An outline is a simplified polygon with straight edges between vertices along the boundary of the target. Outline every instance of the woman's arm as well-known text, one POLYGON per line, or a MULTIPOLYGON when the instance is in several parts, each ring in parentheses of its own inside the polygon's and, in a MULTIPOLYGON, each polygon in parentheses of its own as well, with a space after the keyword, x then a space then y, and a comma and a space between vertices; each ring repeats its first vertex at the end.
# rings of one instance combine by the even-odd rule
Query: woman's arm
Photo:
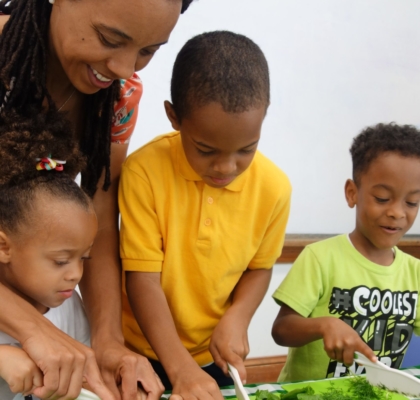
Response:
POLYGON ((109 400, 114 399, 105 387, 98 369, 93 351, 70 337, 57 328, 31 305, 4 286, 0 283, 0 330, 10 335, 20 342, 23 348, 32 359, 43 374, 43 385, 36 390, 36 396, 43 398, 53 396, 68 398, 76 398, 81 390, 83 378, 87 380, 94 391, 103 399, 109 400))
POLYGON ((164 389, 146 358, 127 349, 124 345, 121 324, 121 268, 119 255, 118 210, 117 195, 121 166, 126 156, 128 145, 124 144, 111 144, 111 185, 107 192, 101 189, 104 176, 100 181, 93 202, 98 219, 99 227, 97 236, 90 254, 92 259, 85 263, 84 273, 80 285, 85 306, 91 326, 91 343, 105 382, 116 398, 121 399, 117 385, 121 384, 122 400, 135 400, 137 393, 137 381, 141 382, 148 395, 149 400, 158 399, 164 389))
POLYGON ((241 277, 236 286, 233 293, 232 304, 221 319, 213 332, 209 348, 215 362, 227 375, 228 372, 227 363, 234 365, 237 369, 242 380, 246 381, 246 371, 243 361, 249 352, 249 348, 247 332, 251 319, 262 300, 268 288, 270 282, 272 271, 271 269, 259 269, 255 270, 246 270, 241 277))
POLYGON ((0 15, 0 35, 2 31, 4 27, 4 26, 10 17, 9 15, 0 15))

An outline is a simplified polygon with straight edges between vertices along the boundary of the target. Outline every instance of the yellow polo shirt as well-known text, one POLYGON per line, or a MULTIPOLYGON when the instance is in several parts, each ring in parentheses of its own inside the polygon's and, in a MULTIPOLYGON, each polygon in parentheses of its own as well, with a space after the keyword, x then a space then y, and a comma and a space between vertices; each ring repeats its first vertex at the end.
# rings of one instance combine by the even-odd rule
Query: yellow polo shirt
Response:
MULTIPOLYGON (((213 361, 208 349, 211 335, 215 327, 231 303, 231 294, 245 269, 270 269, 281 252, 290 206, 291 187, 287 176, 261 153, 257 152, 249 168, 224 188, 214 188, 206 185, 190 166, 184 153, 179 132, 174 132, 156 138, 129 156, 123 165, 119 193, 121 220, 120 248, 123 271, 161 272, 161 284, 169 305, 180 339, 199 365, 205 365, 213 361)), ((127 344, 149 358, 158 359, 141 331, 131 311, 123 281, 123 330, 127 344)))

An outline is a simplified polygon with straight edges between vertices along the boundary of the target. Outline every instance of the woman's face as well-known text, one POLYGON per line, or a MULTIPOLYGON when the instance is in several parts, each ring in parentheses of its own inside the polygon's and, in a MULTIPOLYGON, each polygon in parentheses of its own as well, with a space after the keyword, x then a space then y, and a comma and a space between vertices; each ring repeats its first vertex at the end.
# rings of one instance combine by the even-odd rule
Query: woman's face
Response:
POLYGON ((166 43, 179 17, 182 4, 181 0, 55 0, 52 10, 50 22, 50 45, 51 55, 56 58, 72 84, 82 93, 91 94, 111 85, 112 81, 116 79, 128 79, 137 71, 145 67, 162 44, 166 43))

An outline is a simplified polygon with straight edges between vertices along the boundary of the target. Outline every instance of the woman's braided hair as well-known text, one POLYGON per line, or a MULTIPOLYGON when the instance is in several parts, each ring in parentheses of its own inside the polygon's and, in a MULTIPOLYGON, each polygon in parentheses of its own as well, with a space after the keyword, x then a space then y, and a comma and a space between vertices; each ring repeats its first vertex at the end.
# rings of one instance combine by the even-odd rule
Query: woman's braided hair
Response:
MULTIPOLYGON (((11 15, 0 36, 0 124, 4 114, 13 110, 26 117, 43 112, 43 101, 47 98, 48 108, 51 112, 58 112, 46 87, 46 77, 48 50, 48 41, 49 23, 52 5, 46 0, 0 0, 0 13, 11 15)), ((92 197, 95 192, 102 172, 105 168, 105 178, 103 189, 107 190, 110 185, 110 162, 111 128, 114 112, 114 103, 119 100, 120 92, 120 83, 117 79, 109 88, 101 90, 94 94, 85 96, 83 107, 84 112, 83 129, 79 146, 88 159, 87 167, 82 171, 82 187, 92 197)), ((183 0, 182 13, 187 9, 192 0, 183 0)))
MULTIPOLYGON (((46 97, 48 103, 48 107, 52 112, 57 110, 46 87, 46 75, 48 51, 48 38, 49 22, 52 5, 46 0, 0 0, 0 11, 10 14, 10 19, 6 24, 0 37, 0 99, 3 104, 0 116, 0 122, 4 114, 14 109, 23 116, 29 117, 43 111, 43 102, 46 97)), ((88 165, 82 172, 82 187, 91 197, 95 193, 99 179, 105 167, 105 178, 103 189, 107 190, 110 184, 110 133, 114 109, 114 103, 119 99, 120 83, 117 79, 108 89, 101 90, 92 95, 85 96, 83 108, 84 112, 83 131, 81 135, 80 147, 88 160, 88 165)))

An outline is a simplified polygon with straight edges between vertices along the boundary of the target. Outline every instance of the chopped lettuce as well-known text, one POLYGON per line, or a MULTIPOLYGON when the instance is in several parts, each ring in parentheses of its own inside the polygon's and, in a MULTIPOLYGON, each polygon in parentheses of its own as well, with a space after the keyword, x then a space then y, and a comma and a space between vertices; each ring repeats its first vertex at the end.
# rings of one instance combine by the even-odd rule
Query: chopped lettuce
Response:
POLYGON ((386 400, 392 398, 392 393, 382 388, 374 387, 363 377, 356 377, 348 381, 350 385, 349 390, 344 390, 341 388, 335 387, 332 381, 329 388, 324 393, 315 394, 314 389, 309 386, 297 389, 287 393, 281 394, 272 393, 266 390, 258 390, 255 395, 255 400, 386 400))

